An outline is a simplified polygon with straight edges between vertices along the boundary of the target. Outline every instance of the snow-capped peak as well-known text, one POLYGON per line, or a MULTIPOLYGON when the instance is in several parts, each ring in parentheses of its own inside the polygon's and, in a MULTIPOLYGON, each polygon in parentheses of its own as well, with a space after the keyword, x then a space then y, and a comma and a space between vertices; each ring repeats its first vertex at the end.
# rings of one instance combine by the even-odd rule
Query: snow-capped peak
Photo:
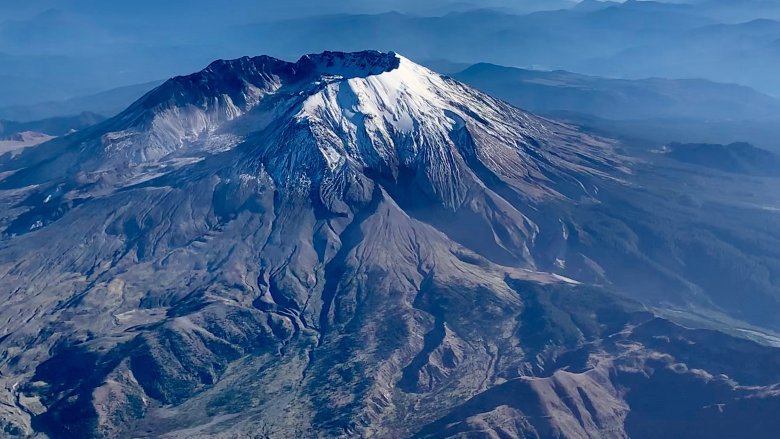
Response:
POLYGON ((267 96, 273 94, 283 87, 292 88, 316 83, 322 79, 367 77, 390 71, 399 66, 400 58, 392 52, 365 51, 353 53, 329 52, 306 55, 294 63, 267 56, 245 57, 233 60, 219 60, 212 63, 204 70, 190 75, 172 78, 146 95, 108 124, 108 132, 103 136, 101 148, 107 155, 134 164, 158 160, 190 144, 203 140, 204 135, 216 131, 223 123, 236 119, 253 110, 267 96))
POLYGON ((411 172, 428 195, 451 207, 462 205, 470 191, 483 185, 485 171, 531 197, 554 196, 567 192, 560 184, 549 184, 551 180, 575 186, 577 192, 585 190, 580 183, 560 175, 568 173, 597 173, 600 163, 610 168, 616 165, 606 144, 577 132, 570 127, 536 117, 417 64, 393 52, 366 51, 354 53, 327 52, 304 56, 294 63, 265 56, 214 62, 201 72, 169 80, 115 118, 104 123, 100 142, 81 149, 98 148, 83 164, 98 169, 155 164, 181 154, 202 157, 244 145, 240 152, 250 154, 239 162, 246 173, 265 172, 280 186, 294 186, 304 192, 327 185, 345 188, 368 173, 392 179, 411 172))
POLYGON ((316 86, 305 86, 300 102, 294 101, 287 112, 278 113, 271 130, 265 130, 253 151, 276 182, 283 185, 310 186, 324 184, 342 188, 366 173, 381 174, 395 180, 401 173, 413 173, 430 196, 451 207, 459 206, 468 199, 468 192, 483 185, 481 174, 485 169, 533 197, 560 195, 563 191, 547 183, 550 177, 575 169, 579 172, 596 172, 593 163, 606 163, 611 155, 610 149, 592 139, 585 139, 569 127, 540 119, 455 81, 431 71, 397 54, 371 52, 371 62, 365 62, 366 54, 325 54, 304 59, 329 67, 317 81, 316 86), (574 135, 582 137, 572 143, 574 135))

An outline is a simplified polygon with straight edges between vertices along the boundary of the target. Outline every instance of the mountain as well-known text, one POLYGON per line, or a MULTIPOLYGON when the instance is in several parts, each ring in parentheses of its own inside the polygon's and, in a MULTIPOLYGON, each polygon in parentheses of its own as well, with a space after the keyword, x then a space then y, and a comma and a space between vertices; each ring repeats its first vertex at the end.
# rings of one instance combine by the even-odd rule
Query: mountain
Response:
POLYGON ((624 78, 664 77, 671 78, 698 78, 745 85, 773 95, 780 95, 780 83, 776 80, 778 35, 766 31, 768 21, 779 20, 777 2, 764 0, 687 2, 630 1, 618 2, 589 0, 577 3, 565 0, 417 1, 405 0, 317 2, 298 0, 283 2, 236 0, 232 5, 243 12, 238 16, 211 1, 134 2, 131 6, 95 0, 38 0, 33 3, 7 0, 0 7, 0 101, 2 107, 63 100, 129 84, 142 83, 196 69, 216 57, 261 52, 292 59, 301 53, 328 49, 351 50, 378 48, 401 50, 414 60, 447 59, 460 63, 484 62, 537 69, 574 71, 593 75, 624 78), (154 17, 141 12, 155 9, 154 17))
MULTIPOLYGON (((663 155, 629 156, 619 144, 521 110, 391 52, 324 52, 288 62, 266 56, 214 62, 203 71, 164 82, 112 119, 0 160, 0 347, 0 417, 5 435, 22 437, 38 433, 54 437, 572 437, 773 437, 778 404, 778 318, 780 261, 775 212, 744 205, 749 178, 724 182, 722 173, 696 172, 663 155)), ((773 179, 755 187, 750 203, 776 203, 773 179)))
POLYGON ((664 151, 669 157, 682 162, 689 163, 733 173, 760 175, 780 175, 780 157, 772 152, 761 149, 747 143, 735 143, 727 145, 709 144, 688 144, 672 143, 666 147, 664 151))
POLYGON ((66 117, 58 117, 28 122, 0 121, 0 137, 6 137, 27 131, 33 131, 43 133, 52 136, 61 136, 69 133, 73 131, 77 131, 105 120, 105 117, 91 112, 84 112, 76 116, 66 117))
POLYGON ((53 136, 41 133, 30 131, 22 131, 0 138, 0 155, 8 153, 15 154, 25 148, 35 146, 53 139, 53 136))
POLYGON ((53 139, 53 138, 86 128, 106 119, 98 114, 85 112, 76 116, 68 117, 59 117, 27 122, 20 122, 0 120, 0 155, 7 153, 17 154, 23 148, 35 146, 53 139))
POLYGON ((777 96, 779 88, 770 72, 775 68, 774 61, 780 48, 777 43, 780 38, 780 23, 774 20, 761 19, 743 23, 731 24, 713 24, 679 32, 673 39, 657 41, 639 45, 608 57, 594 60, 594 67, 602 69, 603 74, 610 76, 619 75, 625 77, 668 76, 668 72, 675 71, 674 77, 701 77, 720 82, 732 82, 750 86, 763 92, 777 96))
POLYGON ((275 22, 264 22, 237 28, 235 34, 236 43, 248 48, 262 44, 269 51, 283 55, 299 50, 337 47, 347 50, 368 47, 402 47, 414 59, 429 59, 444 58, 459 62, 488 62, 505 65, 553 67, 575 71, 584 71, 596 74, 613 65, 598 67, 596 61, 619 55, 626 50, 641 46, 668 42, 679 34, 718 22, 680 9, 674 5, 664 5, 651 2, 628 2, 607 8, 593 11, 569 9, 520 14, 490 9, 470 10, 443 15, 423 16, 393 12, 378 14, 341 14, 300 18, 275 22), (266 42, 272 35, 285 36, 278 44, 266 42), (524 50, 508 50, 521 46, 524 50))
POLYGON ((699 7, 708 15, 728 23, 739 23, 762 18, 780 19, 780 2, 773 0, 741 0, 737 1, 721 0, 708 0, 700 3, 699 7))
MULTIPOLYGON (((267 23, 296 18, 338 14, 382 14, 395 11, 416 15, 435 16, 481 8, 497 8, 519 14, 569 7, 575 3, 568 0, 485 0, 481 1, 431 0, 423 3, 410 0, 385 0, 374 2, 343 0, 336 2, 323 2, 308 0, 288 0, 284 2, 265 0, 234 0, 232 6, 243 13, 238 15, 214 2, 204 0, 169 0, 163 3, 147 0, 139 0, 130 5, 94 0, 42 0, 30 1, 7 0, 0 3, 0 106, 4 107, 63 100, 123 86, 151 81, 196 69, 218 56, 238 56, 248 50, 278 53, 276 40, 253 39, 248 42, 235 34, 235 29, 250 23, 267 23), (201 31, 205 28, 211 29, 208 35, 201 31), (155 15, 143 13, 154 9, 155 15)), ((75 114, 69 113, 34 117, 39 118, 75 114)), ((76 113, 90 109, 77 107, 76 113)), ((280 53, 289 56, 293 53, 280 53)))
POLYGON ((240 17, 209 1, 168 1, 163 5, 145 0, 129 6, 92 0, 38 1, 34 5, 2 3, 0 17, 17 17, 0 20, 0 106, 6 106, 62 100, 120 86, 151 81, 194 69, 219 56, 236 56, 248 52, 270 53, 283 58, 325 49, 360 50, 367 48, 401 48, 415 59, 446 58, 471 64, 482 61, 513 65, 537 65, 578 71, 584 61, 610 56, 628 48, 700 26, 718 23, 672 5, 665 8, 640 2, 587 12, 568 9, 575 3, 559 0, 428 1, 424 3, 408 0, 317 2, 298 0, 282 2, 235 0, 234 7, 243 11, 240 17), (155 9, 154 17, 138 12, 155 9), (522 44, 525 51, 508 50, 522 44))
POLYGON ((672 142, 694 143, 749 142, 766 149, 780 150, 777 140, 780 136, 780 100, 743 86, 688 79, 680 80, 656 78, 632 80, 598 77, 563 71, 543 71, 513 68, 482 63, 453 74, 453 77, 515 105, 543 115, 575 124, 588 131, 623 140, 634 145, 646 145, 650 150, 672 142))
POLYGON ((423 16, 393 12, 381 14, 342 14, 310 17, 238 27, 232 31, 238 47, 250 50, 260 45, 267 51, 281 55, 335 47, 344 50, 359 50, 367 47, 400 48, 412 58, 420 60, 442 58, 471 64, 481 62, 545 70, 566 70, 601 76, 630 79, 652 77, 677 78, 702 78, 714 81, 746 85, 765 93, 778 95, 778 83, 772 76, 778 38, 771 25, 771 18, 738 23, 724 22, 711 16, 703 5, 679 4, 645 1, 630 1, 616 4, 588 4, 574 8, 522 14, 490 9, 470 10, 442 15, 423 16))
POLYGON ((35 104, 11 106, 0 108, 0 117, 7 119, 26 123, 49 119, 72 118, 74 114, 87 113, 96 114, 104 118, 114 116, 148 92, 161 84, 164 81, 153 81, 151 82, 116 88, 89 95, 80 96, 61 101, 51 101, 35 104))
POLYGON ((518 106, 539 113, 575 112, 613 120, 670 119, 688 119, 756 122, 780 119, 780 100, 771 97, 744 86, 716 83, 704 80, 679 80, 656 78, 632 80, 603 78, 562 71, 541 71, 513 68, 488 64, 476 64, 452 76, 457 79, 518 106))
POLYGON ((780 145, 777 140, 780 136, 780 127, 777 122, 771 119, 761 120, 727 120, 688 118, 667 118, 616 120, 595 117, 584 113, 568 112, 550 112, 547 116, 575 125, 587 132, 618 139, 625 143, 650 149, 656 149, 670 143, 705 143, 714 144, 746 142, 771 151, 780 152, 780 145))
POLYGON ((619 6, 620 2, 611 1, 593 0, 582 0, 572 9, 579 11, 591 12, 606 9, 612 7, 619 6))
POLYGON ((138 19, 136 8, 145 9, 157 7, 159 15, 151 19, 163 21, 180 15, 185 7, 190 6, 198 10, 189 12, 192 19, 206 20, 210 17, 227 21, 230 25, 234 25, 247 18, 253 20, 263 18, 269 21, 284 18, 352 12, 357 13, 381 13, 391 11, 419 14, 442 14, 467 9, 490 8, 508 10, 519 13, 571 8, 577 4, 577 0, 486 0, 481 2, 456 0, 431 0, 424 4, 410 0, 385 0, 369 3, 356 0, 345 0, 335 3, 312 3, 306 0, 293 0, 283 3, 266 0, 239 0, 234 4, 244 10, 248 16, 238 17, 206 0, 185 1, 181 0, 171 0, 162 6, 150 0, 140 0, 133 6, 118 4, 109 4, 96 0, 37 0, 34 5, 22 0, 9 0, 4 3, 4 13, 16 20, 23 18, 49 14, 82 14, 94 17, 98 23, 102 21, 114 24, 117 19, 131 20, 138 19))

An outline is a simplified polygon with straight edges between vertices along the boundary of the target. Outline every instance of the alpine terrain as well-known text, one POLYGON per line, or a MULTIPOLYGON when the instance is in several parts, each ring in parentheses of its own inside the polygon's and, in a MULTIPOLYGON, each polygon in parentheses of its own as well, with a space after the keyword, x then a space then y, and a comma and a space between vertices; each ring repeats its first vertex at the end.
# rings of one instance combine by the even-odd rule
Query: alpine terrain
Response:
POLYGON ((748 204, 713 203, 713 193, 729 201, 746 190, 726 172, 676 161, 660 153, 634 154, 624 145, 527 113, 395 54, 369 51, 308 55, 293 63, 264 56, 215 62, 201 72, 168 80, 114 117, 66 136, 0 156, 0 431, 7 437, 92 438, 286 438, 290 437, 485 438, 770 437, 780 426, 780 351, 773 333, 780 329, 780 242, 770 201, 756 191, 748 204))

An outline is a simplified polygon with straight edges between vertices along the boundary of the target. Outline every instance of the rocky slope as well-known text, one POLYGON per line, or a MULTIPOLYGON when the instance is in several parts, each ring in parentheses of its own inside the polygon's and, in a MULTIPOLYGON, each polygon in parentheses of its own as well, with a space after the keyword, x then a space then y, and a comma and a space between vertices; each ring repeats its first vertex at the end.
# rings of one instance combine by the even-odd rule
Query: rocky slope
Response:
POLYGON ((265 57, 216 62, 200 73, 167 81, 116 117, 95 126, 1 160, 0 279, 0 416, 5 435, 64 437, 648 437, 656 434, 733 437, 752 428, 753 437, 767 436, 777 398, 777 349, 714 331, 686 329, 662 319, 626 295, 656 306, 669 296, 717 309, 717 303, 672 272, 630 253, 611 252, 584 217, 621 193, 632 193, 637 165, 608 141, 532 115, 416 65, 395 53, 363 52, 350 54, 326 52, 291 63, 265 57), (632 273, 662 273, 679 283, 663 280, 626 291, 621 288, 632 273))

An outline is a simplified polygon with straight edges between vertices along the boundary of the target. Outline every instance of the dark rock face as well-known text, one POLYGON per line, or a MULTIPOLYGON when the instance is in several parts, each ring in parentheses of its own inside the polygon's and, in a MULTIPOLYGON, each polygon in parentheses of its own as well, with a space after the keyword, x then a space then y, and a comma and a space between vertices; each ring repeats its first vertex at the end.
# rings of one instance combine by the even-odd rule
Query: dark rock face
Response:
MULTIPOLYGON (((313 54, 291 64, 265 57, 216 62, 199 74, 170 80, 116 117, 84 132, 45 144, 0 164, 3 216, 0 225, 0 331, 0 419, 7 435, 45 434, 53 438, 196 437, 641 437, 661 430, 673 436, 699 421, 719 427, 727 438, 742 423, 756 422, 777 404, 779 350, 716 331, 685 329, 647 310, 673 297, 714 313, 718 302, 677 271, 656 262, 668 248, 645 249, 630 209, 609 213, 623 198, 652 199, 634 187, 638 164, 616 152, 613 143, 521 111, 389 53, 313 54), (659 279, 625 291, 635 273, 659 279), (676 422, 669 409, 688 416, 686 423, 676 422)), ((680 213, 665 205, 648 222, 680 213)), ((776 309, 771 287, 765 287, 767 309, 776 309)))

